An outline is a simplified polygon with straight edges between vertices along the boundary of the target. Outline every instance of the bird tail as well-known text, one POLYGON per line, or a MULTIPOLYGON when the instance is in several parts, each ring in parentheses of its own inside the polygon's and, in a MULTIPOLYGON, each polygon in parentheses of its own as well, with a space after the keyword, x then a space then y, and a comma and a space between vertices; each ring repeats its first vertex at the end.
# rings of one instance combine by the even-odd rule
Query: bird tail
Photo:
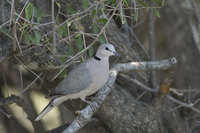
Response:
POLYGON ((60 97, 58 98, 52 99, 49 103, 38 116, 35 120, 35 121, 39 121, 41 119, 50 111, 56 106, 60 104, 67 99, 64 97, 60 97))
POLYGON ((50 111, 54 108, 55 105, 53 104, 54 100, 53 98, 49 103, 42 111, 35 120, 36 121, 38 121, 42 118, 50 111))

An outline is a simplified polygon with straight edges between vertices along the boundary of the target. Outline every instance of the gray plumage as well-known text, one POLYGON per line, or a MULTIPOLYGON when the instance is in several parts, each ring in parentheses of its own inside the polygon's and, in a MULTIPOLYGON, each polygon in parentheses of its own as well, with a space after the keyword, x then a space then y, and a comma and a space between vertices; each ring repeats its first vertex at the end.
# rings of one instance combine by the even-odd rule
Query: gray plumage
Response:
POLYGON ((96 92, 105 85, 109 75, 109 56, 116 55, 115 49, 113 45, 109 44, 102 44, 104 45, 100 45, 95 56, 88 59, 79 65, 68 74, 68 75, 54 90, 50 91, 49 96, 52 100, 50 102, 44 109, 41 113, 35 120, 36 121, 40 120, 47 113, 55 106, 56 106, 69 99, 76 99, 78 98, 85 99, 85 97, 93 94, 96 92))

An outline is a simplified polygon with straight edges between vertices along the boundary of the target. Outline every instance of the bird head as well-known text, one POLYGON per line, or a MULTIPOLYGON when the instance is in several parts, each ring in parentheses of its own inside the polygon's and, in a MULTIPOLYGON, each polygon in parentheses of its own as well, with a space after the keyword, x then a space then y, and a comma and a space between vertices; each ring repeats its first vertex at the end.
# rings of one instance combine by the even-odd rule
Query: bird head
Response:
POLYGON ((96 54, 97 56, 101 56, 108 57, 113 55, 118 56, 120 55, 116 53, 118 52, 116 52, 114 46, 111 44, 103 44, 101 45, 100 45, 98 49, 96 54))

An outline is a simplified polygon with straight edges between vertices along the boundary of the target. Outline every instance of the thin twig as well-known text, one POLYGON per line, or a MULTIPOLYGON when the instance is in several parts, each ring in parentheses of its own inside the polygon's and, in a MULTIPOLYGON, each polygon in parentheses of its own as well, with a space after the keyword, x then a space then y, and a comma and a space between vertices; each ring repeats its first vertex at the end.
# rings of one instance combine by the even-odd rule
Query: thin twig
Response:
POLYGON ((142 97, 149 91, 146 90, 136 98, 137 101, 142 97))
POLYGON ((15 17, 14 12, 15 14, 15 0, 12 1, 11 10, 11 14, 10 25, 13 25, 12 32, 13 39, 13 43, 12 50, 15 51, 16 51, 16 36, 15 38, 16 34, 16 28, 15 17))
POLYGON ((18 20, 22 14, 26 6, 29 2, 29 0, 27 0, 22 9, 20 13, 19 14, 19 15, 16 20, 15 23, 15 25, 18 21, 18 20))
POLYGON ((16 41, 19 48, 21 54, 22 54, 22 50, 20 44, 16 35, 15 33, 14 37, 16 41))
POLYGON ((1 12, 2 19, 3 24, 5 22, 5 18, 4 7, 4 0, 2 0, 2 5, 1 6, 2 12, 1 10, 2 14, 1 12))
MULTIPOLYGON (((28 86, 24 89, 21 91, 19 95, 21 95, 26 91, 39 79, 42 74, 41 72, 28 86)), ((41 79, 41 81, 42 81, 42 80, 41 79)))
MULTIPOLYGON (((188 93, 188 89, 182 89, 170 88, 171 91, 177 91, 179 93, 188 93)), ((200 92, 200 89, 198 88, 194 89, 190 89, 190 92, 195 92, 196 93, 200 92)))
POLYGON ((197 6, 196 2, 194 0, 190 0, 190 2, 194 11, 195 11, 195 14, 198 20, 198 21, 200 25, 200 12, 198 7, 197 6))
POLYGON ((194 104, 188 104, 180 101, 176 99, 169 95, 167 95, 167 98, 176 103, 183 106, 184 107, 185 107, 189 108, 195 112, 200 113, 200 110, 199 110, 192 105, 194 104))
POLYGON ((36 76, 41 80, 42 80, 35 72, 30 69, 25 65, 24 65, 18 57, 14 56, 20 64, 21 64, 28 70, 36 76))
POLYGON ((10 21, 9 19, 8 21, 4 23, 1 25, 0 24, 0 29, 5 25, 9 23, 10 21))
POLYGON ((20 80, 20 91, 24 90, 23 89, 23 80, 21 68, 19 67, 20 80))
POLYGON ((134 11, 137 12, 137 11, 136 5, 137 7, 136 2, 135 0, 132 0, 134 5, 134 11))
POLYGON ((129 80, 134 83, 141 87, 141 88, 146 90, 150 92, 157 92, 160 90, 154 89, 153 89, 144 85, 144 84, 140 82, 136 79, 130 77, 124 74, 121 74, 119 75, 127 80, 129 80))
POLYGON ((182 105, 179 105, 169 110, 168 112, 172 112, 182 107, 182 105))
POLYGON ((53 41, 53 47, 54 47, 53 52, 55 55, 56 51, 56 37, 55 24, 56 23, 55 20, 54 8, 55 2, 54 4, 54 0, 51 0, 51 16, 53 24, 52 23, 52 27, 53 41))
POLYGON ((9 114, 3 110, 1 109, 0 108, 0 112, 4 114, 7 118, 11 118, 11 114, 9 114))

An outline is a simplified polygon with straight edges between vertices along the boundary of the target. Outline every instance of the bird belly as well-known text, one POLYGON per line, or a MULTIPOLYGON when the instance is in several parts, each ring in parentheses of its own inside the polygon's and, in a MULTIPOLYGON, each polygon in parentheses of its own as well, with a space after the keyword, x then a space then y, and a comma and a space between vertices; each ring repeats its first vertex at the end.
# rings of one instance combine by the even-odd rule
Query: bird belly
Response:
POLYGON ((89 96, 95 93, 100 89, 101 89, 106 82, 101 82, 103 83, 93 83, 85 89, 80 92, 79 91, 79 95, 80 97, 78 98, 86 98, 84 97, 89 96))

